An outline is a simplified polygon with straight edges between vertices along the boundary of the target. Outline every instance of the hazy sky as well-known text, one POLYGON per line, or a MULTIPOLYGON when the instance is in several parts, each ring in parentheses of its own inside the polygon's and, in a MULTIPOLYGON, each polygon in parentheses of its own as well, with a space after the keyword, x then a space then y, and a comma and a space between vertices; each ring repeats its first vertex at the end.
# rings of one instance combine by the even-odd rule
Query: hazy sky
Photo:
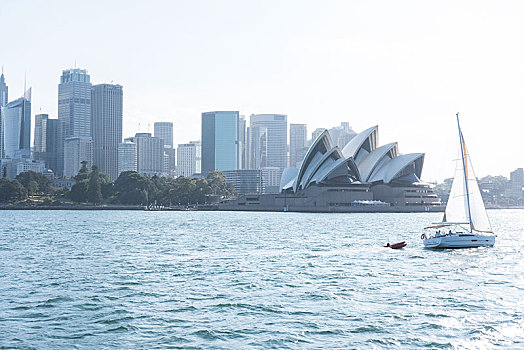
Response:
POLYGON ((175 144, 199 139, 201 112, 215 110, 238 110, 247 117, 255 113, 287 113, 289 123, 307 123, 309 134, 318 127, 330 128, 347 120, 356 132, 378 123, 380 145, 398 140, 401 153, 426 152, 423 179, 427 181, 452 177, 458 146, 455 113, 461 111, 461 122, 477 175, 498 174, 509 176, 509 172, 524 165, 524 44, 524 2, 518 1, 230 1, 50 1, 0 0, 0 58, 9 88, 10 100, 22 95, 26 71, 28 86, 33 86, 33 115, 41 111, 57 118, 57 90, 61 70, 76 66, 89 70, 92 83, 114 82, 124 86, 124 138, 138 131, 153 131, 154 121, 173 121, 175 130, 175 144))

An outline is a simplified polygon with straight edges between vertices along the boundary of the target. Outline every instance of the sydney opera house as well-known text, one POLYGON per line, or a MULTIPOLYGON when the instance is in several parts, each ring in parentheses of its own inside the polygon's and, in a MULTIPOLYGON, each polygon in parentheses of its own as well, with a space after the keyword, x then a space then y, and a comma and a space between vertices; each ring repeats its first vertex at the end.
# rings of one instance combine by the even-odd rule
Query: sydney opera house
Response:
POLYGON ((343 212, 362 211, 403 211, 407 212, 428 211, 440 211, 442 207, 439 199, 429 185, 420 181, 424 158, 424 153, 400 154, 396 142, 378 146, 378 126, 374 126, 362 132, 349 141, 342 149, 334 145, 327 129, 315 139, 308 150, 299 168, 286 168, 282 175, 279 194, 256 194, 242 196, 236 200, 223 204, 221 209, 244 210, 343 212))

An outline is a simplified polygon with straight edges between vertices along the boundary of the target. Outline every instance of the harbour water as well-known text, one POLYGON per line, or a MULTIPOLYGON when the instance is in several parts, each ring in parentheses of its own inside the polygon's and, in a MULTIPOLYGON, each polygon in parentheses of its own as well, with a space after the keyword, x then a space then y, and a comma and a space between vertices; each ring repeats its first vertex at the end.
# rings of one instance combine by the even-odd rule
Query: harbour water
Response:
POLYGON ((524 210, 491 210, 489 214, 498 240, 493 248, 435 251, 424 249, 420 237, 424 226, 441 218, 440 213, 398 214, 333 214, 220 212, 56 211, 0 211, 0 348, 68 349, 139 348, 235 349, 398 348, 524 348, 524 210), (405 240, 408 244, 402 251, 383 248, 384 243, 405 240))

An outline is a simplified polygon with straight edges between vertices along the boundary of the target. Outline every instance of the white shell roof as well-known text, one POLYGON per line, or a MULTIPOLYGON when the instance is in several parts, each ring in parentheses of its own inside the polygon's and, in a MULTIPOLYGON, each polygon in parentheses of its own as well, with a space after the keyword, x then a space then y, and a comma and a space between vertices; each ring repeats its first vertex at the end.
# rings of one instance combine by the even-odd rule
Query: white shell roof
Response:
POLYGON ((281 176, 280 184, 280 188, 281 190, 291 188, 293 185, 293 183, 297 176, 299 171, 297 168, 293 167, 289 167, 285 169, 284 170, 281 176))
MULTIPOLYGON (((401 155, 393 159, 386 163, 368 180, 369 182, 382 181, 385 183, 388 183, 392 180, 406 167, 419 159, 424 157, 424 153, 413 153, 411 154, 401 155)), ((422 170, 420 168, 419 172, 422 170)))
POLYGON ((374 126, 367 129, 360 133, 349 141, 347 145, 343 148, 342 152, 345 158, 350 157, 356 158, 355 157, 358 151, 362 146, 366 140, 372 133, 378 130, 378 126, 374 126))
POLYGON ((399 152, 395 149, 398 148, 396 141, 395 143, 390 143, 380 147, 371 152, 359 165, 360 172, 362 181, 366 182, 381 159, 389 153, 393 149, 394 158, 399 152))
POLYGON ((333 144, 328 130, 324 130, 317 138, 308 150, 305 156, 301 166, 294 183, 293 188, 294 192, 296 192, 298 188, 299 184, 301 184, 303 176, 307 173, 311 172, 312 169, 321 158, 319 157, 319 153, 322 155, 326 153, 333 148, 333 144))
POLYGON ((353 138, 341 152, 338 147, 334 147, 328 130, 324 130, 317 138, 309 148, 299 169, 295 168, 286 168, 282 175, 280 184, 281 190, 291 189, 295 192, 300 189, 305 189, 313 183, 322 183, 331 177, 336 178, 347 175, 357 181, 364 183, 376 182, 381 181, 387 184, 398 177, 410 165, 414 166, 415 174, 419 177, 422 170, 424 153, 417 153, 402 155, 398 155, 398 144, 395 142, 376 148, 378 126, 374 126, 365 130, 353 138), (364 146, 368 139, 370 152, 364 146), (358 159, 353 158, 358 155, 358 159), (349 165, 349 174, 347 167, 349 165))

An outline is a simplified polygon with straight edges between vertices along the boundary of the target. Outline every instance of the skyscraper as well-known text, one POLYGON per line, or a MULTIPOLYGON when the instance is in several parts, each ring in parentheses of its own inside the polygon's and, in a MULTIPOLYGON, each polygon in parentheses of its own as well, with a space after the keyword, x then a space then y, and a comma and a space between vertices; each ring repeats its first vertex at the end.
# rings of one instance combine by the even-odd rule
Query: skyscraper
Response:
POLYGON ((91 95, 91 126, 93 142, 93 146, 94 164, 98 166, 100 171, 107 174, 113 182, 118 178, 118 148, 122 140, 123 91, 121 85, 105 84, 100 84, 92 86, 91 95))
POLYGON ((248 141, 246 135, 246 121, 244 116, 243 115, 239 117, 238 140, 239 138, 239 169, 247 169, 248 167, 248 158, 247 149, 248 149, 247 145, 248 141))
POLYGON ((164 142, 164 146, 168 146, 173 149, 173 123, 171 122, 155 122, 154 125, 154 137, 162 138, 164 142))
POLYGON ((5 78, 3 72, 3 68, 0 77, 0 107, 7 105, 8 101, 8 86, 6 85, 5 78))
POLYGON ((146 176, 163 175, 164 169, 164 149, 163 140, 157 137, 152 137, 150 133, 137 133, 134 138, 129 138, 129 140, 135 143, 137 148, 137 172, 146 176))
POLYGON ((273 167, 277 167, 282 171, 288 166, 287 151, 287 116, 279 114, 259 114, 257 115, 251 115, 250 122, 250 128, 257 126, 265 126, 267 129, 267 157, 266 166, 273 167))
POLYGON ((290 157, 289 155, 290 162, 289 167, 298 167, 298 165, 303 159, 307 150, 307 128, 306 124, 290 124, 290 157))
POLYGON ((205 177, 210 172, 216 171, 237 170, 238 168, 239 151, 238 146, 238 133, 239 111, 218 111, 202 113, 202 173, 205 177))
POLYGON ((57 159, 58 126, 58 119, 49 119, 47 114, 37 114, 35 117, 34 140, 34 148, 33 155, 34 159, 44 161, 46 167, 56 173, 57 159))
POLYGON ((2 152, 2 158, 30 158, 30 142, 31 120, 31 109, 30 92, 26 92, 26 97, 22 97, 9 103, 1 108, 1 117, 2 142, 3 146, 1 150, 2 152))
POLYGON ((119 145, 118 166, 118 175, 125 171, 137 171, 137 147, 135 143, 130 139, 125 139, 124 142, 119 145))
POLYGON ((47 142, 46 143, 47 133, 47 128, 48 114, 36 114, 35 117, 34 140, 34 152, 39 153, 46 152, 46 148, 47 142))
POLYGON ((4 149, 2 125, 3 125, 2 116, 2 107, 8 104, 8 87, 5 82, 5 78, 3 72, 3 66, 2 69, 2 73, 0 76, 0 159, 4 157, 4 153, 3 149, 4 149))
POLYGON ((191 141, 188 143, 196 145, 195 146, 196 156, 195 155, 196 159, 195 166, 196 166, 195 171, 196 174, 201 174, 202 170, 201 171, 202 156, 201 158, 202 153, 201 148, 201 141, 191 141))
POLYGON ((196 145, 191 143, 187 144, 179 144, 177 148, 177 174, 180 176, 189 177, 196 173, 196 145))
POLYGON ((58 112, 59 128, 58 157, 58 174, 61 175, 64 171, 64 143, 67 138, 76 137, 91 137, 91 88, 90 77, 87 72, 87 70, 74 68, 74 69, 63 70, 58 88, 58 112))
POLYGON ((167 174, 174 175, 175 166, 176 162, 175 151, 173 147, 173 122, 154 122, 154 137, 157 137, 163 140, 164 144, 164 156, 166 160, 166 163, 164 167, 164 172, 167 174))
POLYGON ((268 132, 267 127, 262 125, 254 125, 249 128, 250 136, 249 138, 250 140, 249 148, 250 152, 250 161, 249 168, 257 170, 267 166, 267 162, 268 136, 267 137, 268 132))

